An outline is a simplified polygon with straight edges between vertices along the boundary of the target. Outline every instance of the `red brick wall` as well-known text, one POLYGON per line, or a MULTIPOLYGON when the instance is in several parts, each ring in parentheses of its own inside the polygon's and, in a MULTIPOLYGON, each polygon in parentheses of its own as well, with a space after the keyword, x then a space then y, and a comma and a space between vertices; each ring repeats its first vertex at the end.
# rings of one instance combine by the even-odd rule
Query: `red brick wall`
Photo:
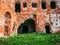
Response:
MULTIPOLYGON (((5 13, 8 12, 10 13, 11 17, 11 29, 9 29, 9 33, 11 33, 8 35, 11 35, 18 32, 17 31, 18 27, 22 24, 20 23, 24 23, 24 21, 30 18, 33 18, 31 19, 35 20, 36 26, 36 31, 39 32, 39 31, 46 32, 45 25, 48 24, 52 27, 51 21, 50 14, 55 13, 56 13, 60 12, 60 8, 58 8, 58 5, 56 9, 51 9, 50 7, 50 3, 51 1, 50 0, 46 1, 46 6, 47 8, 46 9, 42 9, 41 5, 41 1, 43 0, 0 0, 0 17, 4 18, 3 19, 1 23, 3 22, 2 26, 1 24, 0 27, 0 34, 4 36, 4 32, 5 34, 4 30, 5 22, 4 23, 5 17, 5 13), (15 10, 15 4, 16 2, 20 2, 20 7, 21 5, 20 9, 21 7, 21 12, 20 13, 16 13, 15 10), (33 9, 32 7, 32 3, 37 3, 37 5, 36 9, 33 9), (23 2, 27 3, 27 7, 25 11, 23 7, 23 2), (36 18, 35 19, 33 14, 36 14, 36 18), (14 24, 15 22, 15 27, 13 31, 14 24)), ((51 28, 51 32, 58 32, 60 30, 55 29, 57 30, 55 31, 51 28)), ((57 2, 56 1, 56 3, 57 3, 57 2)))

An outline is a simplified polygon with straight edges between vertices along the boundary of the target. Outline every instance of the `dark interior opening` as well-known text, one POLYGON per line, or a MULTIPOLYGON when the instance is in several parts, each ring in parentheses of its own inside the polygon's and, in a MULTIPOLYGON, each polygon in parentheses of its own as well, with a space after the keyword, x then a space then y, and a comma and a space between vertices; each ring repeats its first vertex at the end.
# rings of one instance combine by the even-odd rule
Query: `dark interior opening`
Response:
POLYGON ((50 26, 48 25, 45 26, 46 32, 46 33, 50 33, 50 26))
POLYGON ((42 2, 42 9, 46 9, 46 3, 44 2, 42 2))
POLYGON ((15 12, 18 12, 19 14, 20 10, 20 3, 16 3, 15 6, 15 12))
POLYGON ((27 3, 23 3, 23 7, 26 8, 27 7, 27 3))
POLYGON ((37 3, 32 3, 32 7, 35 8, 37 7, 37 3))
POLYGON ((55 1, 51 1, 51 5, 50 3, 52 9, 55 9, 56 8, 56 4, 55 1))
POLYGON ((18 34, 23 33, 31 33, 36 31, 35 28, 35 21, 31 19, 26 20, 23 24, 20 25, 17 32, 18 34))
POLYGON ((25 25, 21 27, 23 28, 22 33, 28 33, 29 28, 27 28, 29 27, 25 25))

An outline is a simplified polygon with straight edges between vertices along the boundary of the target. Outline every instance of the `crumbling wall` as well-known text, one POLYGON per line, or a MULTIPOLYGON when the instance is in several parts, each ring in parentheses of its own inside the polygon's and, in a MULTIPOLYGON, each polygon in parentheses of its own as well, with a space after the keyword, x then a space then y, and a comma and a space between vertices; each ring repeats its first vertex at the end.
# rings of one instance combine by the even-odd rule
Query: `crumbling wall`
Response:
POLYGON ((42 31, 42 32, 46 33, 45 25, 46 27, 47 23, 49 25, 51 29, 50 28, 50 32, 55 33, 57 32, 57 34, 60 30, 60 0, 55 0, 56 2, 56 9, 51 9, 50 4, 50 2, 53 0, 47 0, 43 1, 44 2, 46 3, 46 9, 42 9, 42 5, 42 0, 0 0, 0 35, 3 36, 4 36, 5 31, 3 30, 5 30, 4 25, 5 27, 5 13, 8 12, 10 13, 11 17, 11 27, 10 28, 12 29, 9 29, 9 35, 13 35, 13 34, 17 33, 18 29, 19 26, 26 21, 26 20, 31 18, 31 19, 35 20, 36 28, 36 32, 42 31), (15 12, 15 5, 16 3, 20 3, 20 9, 21 11, 19 13, 15 12), (32 3, 36 3, 37 5, 37 7, 35 8, 32 7, 32 3), (23 3, 27 3, 27 7, 25 8, 23 8, 23 3))

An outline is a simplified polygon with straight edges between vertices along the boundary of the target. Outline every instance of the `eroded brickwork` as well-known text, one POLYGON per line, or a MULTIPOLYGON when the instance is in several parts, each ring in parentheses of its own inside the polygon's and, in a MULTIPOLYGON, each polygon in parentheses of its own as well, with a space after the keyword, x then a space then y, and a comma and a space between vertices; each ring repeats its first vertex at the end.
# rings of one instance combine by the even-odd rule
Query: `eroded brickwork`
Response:
POLYGON ((26 20, 31 19, 35 21, 36 32, 40 32, 39 31, 46 33, 46 25, 48 25, 50 29, 50 32, 53 33, 60 33, 60 1, 58 0, 53 0, 55 3, 56 3, 56 8, 55 9, 51 9, 51 2, 52 0, 6 0, 0 0, 0 36, 11 36, 9 35, 17 34, 18 29, 20 25, 24 23, 26 20), (18 3, 20 4, 20 12, 19 13, 15 12, 15 4, 18 3), (42 9, 42 2, 45 2, 46 4, 46 9, 42 9), (32 7, 32 3, 38 4, 37 5, 37 7, 36 8, 32 7), (23 7, 23 3, 26 3, 27 5, 27 7, 25 8, 23 7), (7 14, 7 18, 6 20, 6 16, 5 16, 7 12, 10 14, 7 14), (8 15, 12 16, 10 18, 9 20, 8 18, 10 17, 8 15), (7 26, 8 28, 9 29, 6 28, 7 26), (7 23, 6 21, 7 20, 7 23), (6 26, 6 27, 5 28, 5 26, 6 26), (9 33, 6 33, 7 32, 9 33))

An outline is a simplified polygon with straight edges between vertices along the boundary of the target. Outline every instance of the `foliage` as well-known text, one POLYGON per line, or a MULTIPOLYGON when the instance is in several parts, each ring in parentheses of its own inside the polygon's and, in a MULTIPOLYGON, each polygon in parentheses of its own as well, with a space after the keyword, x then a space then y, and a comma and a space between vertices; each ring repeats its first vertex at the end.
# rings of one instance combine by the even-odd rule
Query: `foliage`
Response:
POLYGON ((37 32, 39 33, 35 32, 37 33, 24 34, 13 35, 13 36, 6 38, 0 38, 0 45, 60 45, 60 34, 48 34, 37 32))

